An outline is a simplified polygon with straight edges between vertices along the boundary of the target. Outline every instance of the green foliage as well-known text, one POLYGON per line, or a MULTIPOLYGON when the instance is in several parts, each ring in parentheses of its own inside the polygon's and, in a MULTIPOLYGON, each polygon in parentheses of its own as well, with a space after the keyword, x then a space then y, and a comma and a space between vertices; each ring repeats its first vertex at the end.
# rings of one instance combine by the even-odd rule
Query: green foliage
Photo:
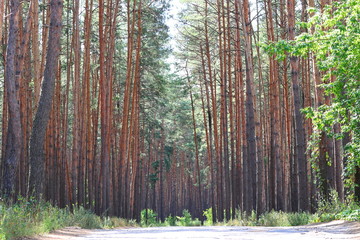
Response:
MULTIPOLYGON (((352 135, 352 139, 345 149, 345 153, 348 158, 347 166, 345 170, 348 177, 353 176, 355 167, 359 165, 360 161, 360 120, 359 116, 360 112, 360 74, 359 70, 360 64, 360 3, 356 0, 346 0, 335 3, 335 11, 331 11, 330 8, 322 14, 311 20, 311 24, 316 24, 315 30, 314 34, 308 36, 310 41, 312 41, 311 51, 317 56, 319 69, 328 73, 324 77, 324 83, 322 87, 325 89, 326 94, 334 96, 331 106, 324 106, 314 111, 313 121, 316 122, 315 127, 317 131, 323 131, 331 136, 331 131, 328 131, 336 124, 341 124, 341 135, 335 137, 340 137, 346 134, 352 135), (335 81, 328 81, 331 75, 335 76, 335 81)), ((314 136, 315 141, 318 136, 314 136)))
POLYGON ((78 208, 74 208, 73 213, 72 219, 70 221, 70 225, 74 225, 78 226, 82 228, 89 229, 101 228, 102 224, 101 218, 95 215, 91 212, 90 211, 85 209, 82 206, 78 208))
POLYGON ((200 226, 201 222, 196 218, 197 219, 192 219, 192 217, 190 213, 187 209, 183 209, 182 216, 173 216, 171 215, 166 218, 164 223, 159 222, 157 219, 157 215, 152 209, 148 209, 147 216, 146 213, 146 209, 141 210, 141 226, 145 227, 162 226, 200 226))
MULTIPOLYGON (((320 201, 318 210, 314 215, 306 212, 288 213, 280 211, 273 211, 267 212, 259 216, 253 210, 250 215, 236 209, 236 217, 225 223, 216 223, 216 225, 239 226, 295 226, 304 225, 312 223, 325 222, 336 220, 359 221, 360 217, 360 207, 352 199, 344 203, 340 201, 335 191, 332 190, 330 199, 320 201)), ((204 212, 205 217, 209 215, 210 211, 209 209, 204 212)), ((206 222, 206 224, 213 225, 207 222, 206 222)))
POLYGON ((254 211, 253 211, 249 214, 248 214, 245 212, 241 212, 241 211, 237 209, 235 215, 236 215, 235 219, 232 219, 226 223, 226 225, 231 226, 256 226, 258 225, 258 221, 256 212, 254 211))
POLYGON ((155 212, 151 209, 143 209, 141 212, 141 219, 140 224, 141 226, 145 226, 149 227, 158 225, 157 217, 157 213, 155 212))
POLYGON ((289 213, 288 216, 288 221, 290 226, 294 226, 305 225, 313 221, 314 218, 309 214, 304 212, 299 212, 301 213, 289 213))
POLYGON ((348 209, 341 212, 336 215, 336 219, 337 218, 349 221, 360 221, 360 210, 359 208, 357 209, 348 209))
POLYGON ((204 209, 203 216, 206 218, 205 225, 212 225, 213 223, 213 217, 212 208, 210 208, 205 210, 204 209))
POLYGON ((281 211, 275 212, 277 211, 270 211, 272 212, 265 213, 259 217, 258 224, 262 226, 293 226, 304 225, 308 224, 313 221, 312 220, 312 216, 308 213, 303 212, 297 213, 286 213, 281 211))
POLYGON ((139 225, 136 222, 136 220, 129 220, 121 218, 113 217, 104 217, 101 222, 101 228, 108 229, 110 229, 120 227, 126 227, 124 226, 131 227, 135 227, 139 225))
POLYGON ((187 209, 184 209, 182 213, 182 217, 177 217, 177 218, 179 221, 180 226, 191 226, 192 217, 190 213, 187 209))
POLYGON ((25 199, 20 198, 17 203, 10 206, 0 201, 0 239, 12 239, 44 233, 68 226, 77 226, 90 229, 97 228, 110 228, 124 226, 134 225, 134 223, 123 219, 113 218, 102 218, 87 210, 82 207, 74 207, 73 212, 68 209, 60 209, 51 205, 50 203, 44 202, 37 202, 32 199, 28 201, 25 199))
POLYGON ((346 209, 346 208, 351 205, 343 203, 339 199, 338 194, 336 190, 331 190, 329 199, 321 199, 318 204, 318 208, 317 212, 321 214, 330 213, 328 214, 333 214, 333 215, 342 211, 346 209))
POLYGON ((166 226, 176 226, 176 220, 177 218, 171 215, 169 216, 165 219, 165 222, 166 226))
POLYGON ((300 23, 302 28, 312 29, 303 33, 294 41, 290 42, 286 41, 264 44, 264 49, 270 54, 274 54, 280 59, 287 57, 289 54, 303 57, 316 56, 316 62, 320 71, 323 73, 323 84, 316 87, 321 87, 327 95, 332 96, 332 100, 330 105, 324 105, 317 108, 309 108, 304 111, 309 118, 311 118, 314 125, 314 133, 308 147, 313 159, 313 166, 317 171, 316 160, 318 156, 321 133, 325 133, 337 139, 344 137, 346 135, 351 136, 351 139, 344 149, 344 154, 347 158, 347 162, 345 170, 346 182, 349 188, 353 188, 354 184, 350 177, 355 173, 356 166, 360 166, 360 71, 360 2, 357 0, 344 0, 335 2, 321 13, 313 9, 309 10, 315 15, 306 23, 300 23), (338 124, 342 132, 334 134, 333 127, 338 124))
POLYGON ((287 214, 281 211, 277 212, 275 211, 271 211, 260 216, 259 220, 259 224, 263 226, 290 226, 290 225, 287 214))
POLYGON ((360 216, 359 214, 360 210, 360 206, 354 201, 350 198, 345 202, 341 202, 336 191, 332 190, 330 194, 330 199, 322 199, 319 203, 318 209, 316 215, 315 213, 316 218, 315 222, 326 222, 339 219, 352 221, 354 220, 358 221, 360 216))

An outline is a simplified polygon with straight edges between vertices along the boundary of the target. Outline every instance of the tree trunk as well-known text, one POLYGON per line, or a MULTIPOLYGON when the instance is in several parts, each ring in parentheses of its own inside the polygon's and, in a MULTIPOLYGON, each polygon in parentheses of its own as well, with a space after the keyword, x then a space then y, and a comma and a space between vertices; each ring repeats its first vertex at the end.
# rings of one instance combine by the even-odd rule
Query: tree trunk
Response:
POLYGON ((5 84, 7 99, 9 118, 8 128, 6 142, 6 147, 4 161, 3 192, 9 197, 14 194, 14 190, 16 178, 16 172, 20 159, 22 144, 22 139, 20 111, 20 106, 18 96, 18 87, 17 77, 20 73, 15 72, 17 68, 16 53, 16 47, 18 40, 19 32, 18 23, 20 11, 20 2, 17 0, 10 0, 10 11, 11 11, 9 23, 9 30, 6 54, 5 77, 5 84))
POLYGON ((58 67, 58 58, 60 51, 60 40, 62 25, 62 7, 63 5, 62 0, 51 0, 50 5, 50 24, 48 46, 44 76, 39 104, 35 117, 30 140, 30 165, 29 194, 34 196, 39 200, 44 192, 44 143, 45 135, 51 109, 54 92, 56 75, 58 67))
POLYGON ((3 26, 4 12, 5 0, 0 0, 0 27, 1 25, 0 30, 0 44, 2 41, 2 39, 3 35, 2 37, 3 26))
MULTIPOLYGON (((294 109, 295 127, 295 132, 296 144, 295 149, 297 166, 298 176, 299 181, 298 184, 299 210, 302 211, 309 211, 309 206, 307 172, 307 161, 305 153, 306 148, 305 137, 305 133, 303 121, 303 117, 300 110, 302 106, 301 99, 301 88, 299 82, 299 59, 295 56, 290 56, 291 75, 293 92, 294 109)), ((289 40, 295 40, 295 0, 287 0, 288 14, 288 32, 289 40)))
POLYGON ((246 72, 246 125, 247 147, 247 158, 244 162, 244 170, 246 173, 246 181, 244 182, 245 188, 246 199, 245 204, 245 210, 249 215, 250 211, 251 211, 256 209, 256 188, 257 190, 256 181, 256 165, 257 159, 256 148, 255 125, 254 105, 253 100, 253 88, 254 76, 253 63, 251 33, 251 24, 250 19, 249 0, 243 0, 243 4, 242 8, 243 12, 242 16, 243 18, 242 24, 243 22, 244 35, 246 72))
MULTIPOLYGON (((196 171, 198 187, 199 204, 200 220, 202 224, 203 222, 203 214, 202 216, 203 209, 203 205, 201 177, 200 171, 199 156, 199 152, 197 136, 196 125, 195 111, 193 95, 191 89, 190 90, 190 97, 192 113, 193 133, 194 137, 195 151, 195 159, 196 171)), ((187 65, 186 67, 187 79, 189 87, 191 87, 190 84, 190 77, 188 72, 187 65)))

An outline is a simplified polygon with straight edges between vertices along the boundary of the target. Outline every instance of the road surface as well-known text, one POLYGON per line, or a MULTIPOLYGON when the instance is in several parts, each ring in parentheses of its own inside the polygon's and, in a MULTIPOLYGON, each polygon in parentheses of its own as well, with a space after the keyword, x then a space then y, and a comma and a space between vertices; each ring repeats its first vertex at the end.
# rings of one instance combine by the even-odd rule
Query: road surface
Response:
POLYGON ((225 226, 203 227, 162 227, 140 228, 119 229, 111 230, 94 230, 86 232, 85 235, 73 235, 70 239, 70 235, 60 236, 53 236, 46 238, 37 238, 40 239, 56 239, 89 240, 97 240, 101 239, 105 240, 124 239, 192 239, 197 240, 202 239, 213 240, 218 239, 255 240, 305 240, 330 239, 334 240, 339 239, 352 239, 350 240, 360 239, 360 222, 333 221, 333 222, 305 226, 293 227, 229 227, 225 226))

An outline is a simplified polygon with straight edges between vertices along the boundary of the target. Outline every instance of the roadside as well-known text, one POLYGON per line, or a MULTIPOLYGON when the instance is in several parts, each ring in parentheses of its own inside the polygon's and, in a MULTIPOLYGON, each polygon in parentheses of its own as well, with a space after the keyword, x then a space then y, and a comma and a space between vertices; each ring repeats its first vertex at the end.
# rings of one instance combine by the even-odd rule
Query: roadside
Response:
POLYGON ((110 230, 93 230, 83 229, 76 227, 70 227, 55 231, 53 233, 26 239, 31 240, 56 240, 67 239, 71 240, 80 239, 112 239, 116 238, 141 239, 202 239, 239 239, 239 237, 249 239, 274 239, 346 239, 351 240, 360 239, 360 222, 354 222, 339 220, 333 222, 312 224, 303 226, 289 227, 228 227, 224 226, 208 227, 165 227, 143 228, 125 228, 110 230))

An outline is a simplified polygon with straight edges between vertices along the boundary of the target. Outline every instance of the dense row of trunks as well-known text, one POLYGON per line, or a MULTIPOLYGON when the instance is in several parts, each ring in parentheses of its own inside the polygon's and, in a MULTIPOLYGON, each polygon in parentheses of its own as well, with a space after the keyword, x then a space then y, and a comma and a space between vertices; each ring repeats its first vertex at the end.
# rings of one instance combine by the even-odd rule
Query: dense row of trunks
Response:
MULTIPOLYGON (((139 219, 141 210, 147 208, 154 209, 163 221, 169 215, 181 215, 182 209, 189 209, 193 216, 202 219, 203 211, 212 207, 213 221, 235 218, 236 210, 261 213, 273 209, 287 211, 313 211, 320 196, 329 197, 331 189, 336 189, 341 200, 345 199, 342 179, 343 147, 348 139, 334 140, 323 134, 319 157, 315 164, 320 170, 316 174, 312 169, 306 147, 312 132, 312 124, 301 112, 302 108, 310 106, 317 107, 331 102, 331 96, 326 96, 319 86, 322 74, 316 66, 316 56, 305 59, 289 55, 285 60, 278 60, 275 55, 268 56, 258 45, 263 41, 293 40, 300 31, 313 31, 309 29, 297 30, 295 23, 299 15, 304 22, 308 18, 306 10, 310 7, 322 8, 332 2, 323 0, 318 5, 313 1, 298 3, 301 11, 296 11, 296 1, 205 0, 187 4, 185 15, 196 13, 198 17, 183 26, 181 37, 185 52, 182 56, 186 72, 184 88, 190 88, 186 96, 179 96, 190 104, 189 126, 183 126, 155 111, 146 108, 157 89, 146 89, 149 79, 145 50, 149 51, 148 24, 156 25, 164 21, 160 16, 150 17, 163 2, 140 0, 87 0, 82 3, 78 0, 64 2, 64 10, 60 0, 44 1, 31 0, 29 5, 13 0, 0 0, 0 39, 7 48, 2 52, 5 75, 2 109, 2 144, 1 165, 2 187, 9 198, 16 199, 17 195, 41 197, 61 207, 81 205, 100 214, 139 219), (182 146, 190 144, 179 139, 170 141, 170 125, 176 125, 184 135, 191 133, 192 151, 182 146), (189 34, 188 28, 195 28, 197 34, 189 34), (48 88, 44 85, 48 78, 52 87, 48 88), (62 22, 62 34, 59 38, 59 27, 62 22), (55 50, 62 50, 59 58, 55 50)), ((161 103, 165 109, 172 103, 161 103)), ((155 62, 165 59, 151 59, 155 62)), ((164 69, 153 70, 161 73, 164 69)))

